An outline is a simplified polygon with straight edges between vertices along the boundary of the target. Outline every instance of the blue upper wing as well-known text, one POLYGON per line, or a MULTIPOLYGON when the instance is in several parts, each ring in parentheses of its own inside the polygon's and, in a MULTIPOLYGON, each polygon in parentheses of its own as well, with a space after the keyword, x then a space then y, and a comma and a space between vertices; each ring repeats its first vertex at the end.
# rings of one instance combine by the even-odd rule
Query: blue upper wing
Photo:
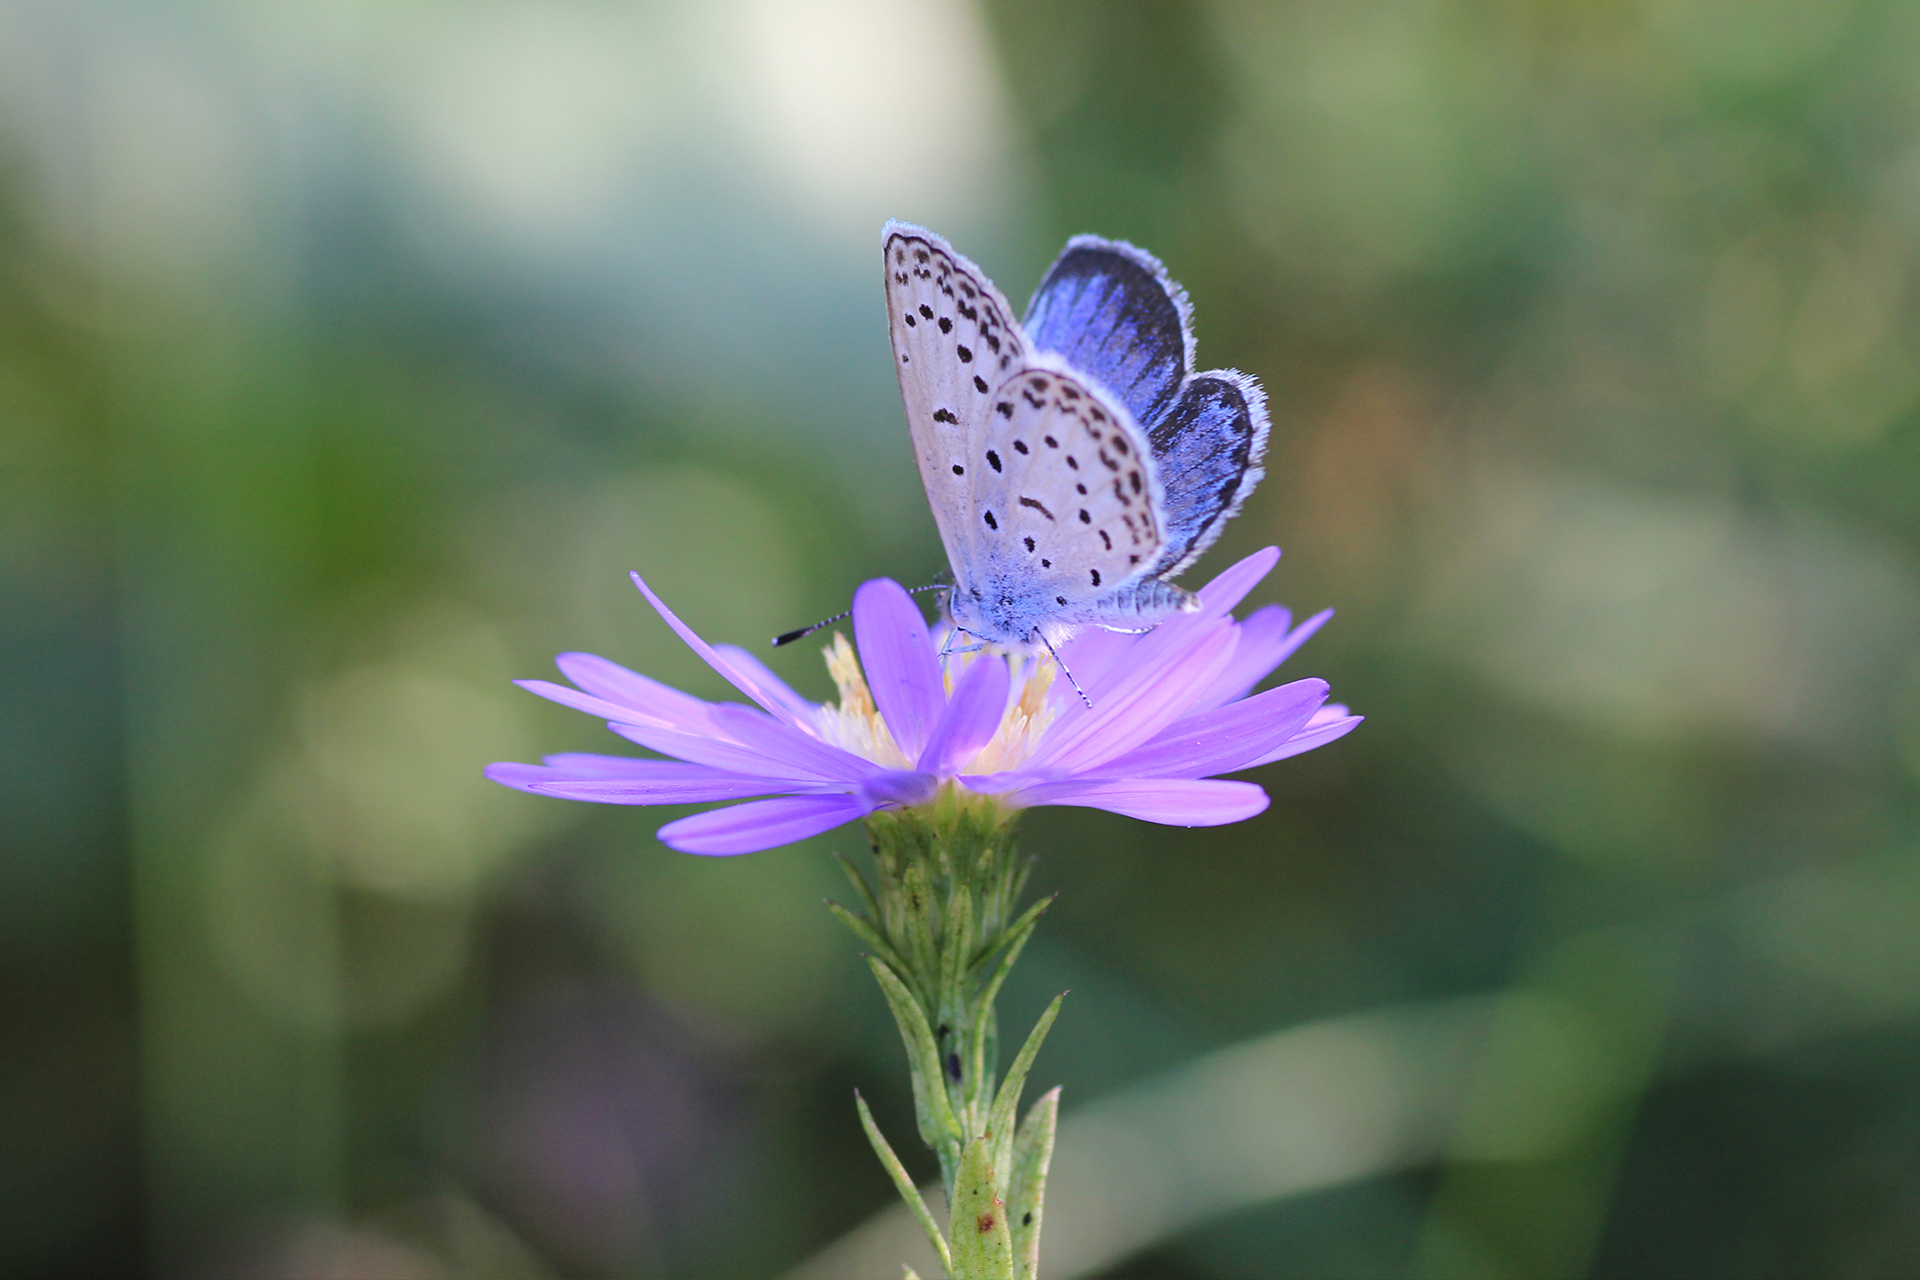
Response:
POLYGON ((1152 256, 1127 244, 1082 235, 1071 240, 1030 301, 1023 327, 1034 347, 1059 354, 1079 370, 1095 378, 1123 402, 1143 429, 1150 429, 1173 404, 1192 361, 1186 297, 1152 256))
POLYGON ((1194 374, 1190 311, 1185 293, 1153 256, 1124 243, 1084 235, 1071 240, 1034 293, 1023 327, 1034 348, 1054 352, 1104 385, 1123 402, 1149 436, 1163 488, 1165 546, 1151 573, 1167 579, 1186 567, 1208 548, 1260 479, 1269 429, 1264 396, 1256 379, 1228 369, 1194 374))
POLYGON ((1189 377, 1172 409, 1148 431, 1165 499, 1164 523, 1166 543, 1153 573, 1169 577, 1193 562, 1209 547, 1264 474, 1261 464, 1267 442, 1268 426, 1264 395, 1256 379, 1227 369, 1189 377))

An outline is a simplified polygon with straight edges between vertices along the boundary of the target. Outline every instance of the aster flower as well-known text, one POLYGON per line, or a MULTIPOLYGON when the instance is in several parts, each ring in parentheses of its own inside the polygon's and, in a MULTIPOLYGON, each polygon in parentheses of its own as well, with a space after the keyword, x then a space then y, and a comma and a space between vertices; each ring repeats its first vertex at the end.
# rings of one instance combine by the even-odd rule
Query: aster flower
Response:
POLYGON ((810 704, 742 648, 704 642, 635 574, 635 583, 673 631, 756 706, 701 701, 592 654, 569 653, 556 661, 575 688, 534 680, 518 682, 533 693, 606 719, 614 732, 668 760, 574 753, 548 757, 543 765, 499 763, 485 771, 494 781, 535 794, 635 806, 746 800, 667 824, 657 833, 665 844, 688 853, 731 856, 791 843, 881 811, 924 807, 943 795, 1008 811, 1043 805, 1085 806, 1171 826, 1210 826, 1244 820, 1266 809, 1268 797, 1255 783, 1214 777, 1293 756, 1341 737, 1361 720, 1327 701, 1327 683, 1306 678, 1255 694, 1251 690, 1332 616, 1328 610, 1294 627, 1286 610, 1269 605, 1238 621, 1230 613, 1277 562, 1279 550, 1268 547, 1226 570, 1198 592, 1200 606, 1143 634, 1086 631, 1057 649, 1086 696, 1078 697, 1051 657, 980 651, 941 657, 944 632, 930 629, 906 591, 886 578, 865 583, 853 598, 854 647, 837 635, 826 657, 840 692, 838 704, 810 704))

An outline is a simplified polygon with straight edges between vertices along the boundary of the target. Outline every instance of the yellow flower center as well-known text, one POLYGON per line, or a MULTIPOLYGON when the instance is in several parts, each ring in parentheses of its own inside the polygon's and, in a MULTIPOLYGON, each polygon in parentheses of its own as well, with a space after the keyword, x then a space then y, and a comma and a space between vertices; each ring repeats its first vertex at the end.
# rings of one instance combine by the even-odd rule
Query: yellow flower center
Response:
MULTIPOLYGON (((956 680, 972 661, 1007 661, 1018 696, 1012 699, 990 741, 963 770, 968 774, 986 774, 1015 769, 1028 760, 1054 716, 1047 699, 1057 668, 1050 656, 1020 657, 983 651, 948 658, 943 675, 949 697, 956 680)), ((839 693, 839 705, 825 704, 816 710, 816 723, 822 739, 884 767, 905 770, 915 766, 901 750, 875 703, 852 645, 838 632, 823 655, 839 693)))

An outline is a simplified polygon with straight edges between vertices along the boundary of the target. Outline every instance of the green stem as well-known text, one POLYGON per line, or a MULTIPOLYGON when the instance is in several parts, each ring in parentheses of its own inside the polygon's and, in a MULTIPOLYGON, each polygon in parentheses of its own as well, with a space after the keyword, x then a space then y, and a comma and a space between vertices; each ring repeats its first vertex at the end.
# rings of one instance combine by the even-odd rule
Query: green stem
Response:
POLYGON ((939 1158, 949 1211, 950 1238, 942 1238, 863 1102, 859 1106, 863 1126, 903 1197, 927 1231, 951 1280, 1033 1280, 1036 1267, 1042 1191, 1052 1148, 1057 1089, 1014 1131, 1014 1117, 1025 1075, 1059 1007, 1057 998, 1030 1035, 1004 1085, 997 1088, 995 997, 1051 897, 1015 914, 1032 865, 1015 856, 1014 813, 990 799, 947 787, 927 806, 872 814, 866 822, 874 856, 874 885, 842 858, 865 913, 830 903, 833 913, 861 940, 906 1046, 921 1137, 939 1158))

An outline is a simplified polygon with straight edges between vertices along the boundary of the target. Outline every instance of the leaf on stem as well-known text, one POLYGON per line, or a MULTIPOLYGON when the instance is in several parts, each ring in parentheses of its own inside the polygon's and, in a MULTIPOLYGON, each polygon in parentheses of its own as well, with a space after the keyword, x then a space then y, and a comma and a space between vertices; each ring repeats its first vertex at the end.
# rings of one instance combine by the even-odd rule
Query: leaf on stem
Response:
POLYGON ((961 1161, 953 1187, 950 1214, 952 1276, 957 1280, 1013 1280, 1012 1242, 1004 1198, 997 1193, 989 1139, 984 1136, 969 1142, 961 1161))
POLYGON ((890 944, 880 935, 871 920, 854 912, 831 899, 824 899, 830 912, 847 927, 868 947, 897 972, 905 972, 902 959, 890 944))
POLYGON ((943 1019, 950 1012, 957 1016, 966 1008, 965 987, 973 936, 973 906, 971 893, 960 892, 952 895, 945 924, 945 938, 941 953, 938 990, 935 1007, 943 1019))
POLYGON ((942 1069, 934 1039, 922 1008, 898 976, 877 957, 867 956, 868 963, 882 989, 902 1035, 909 1060, 918 1127, 924 1142, 937 1151, 959 1142, 965 1137, 953 1112, 942 1079, 942 1069))
MULTIPOLYGON (((982 943, 970 966, 974 970, 982 969, 997 951, 1004 946, 1017 951, 1018 946, 1024 944, 1025 935, 1031 931, 1038 919, 1057 899, 1059 895, 1055 893, 1037 901, 1029 906, 1013 924, 997 937, 982 943)), ((1002 968, 1010 967, 1011 960, 1003 960, 1002 968)))
POLYGON ((970 1056, 976 1077, 984 1079, 987 1037, 993 1025, 992 1011, 998 992, 1037 924, 1039 917, 1058 895, 1038 901, 1025 912, 1009 933, 1006 947, 992 975, 975 998, 972 1016, 973 1043, 970 1047, 970 1056))
POLYGON ((1045 1185, 1056 1133, 1060 1090, 1059 1085, 1043 1094, 1030 1109, 1015 1138, 1012 1153, 1007 1208, 1014 1255, 1015 1280, 1036 1280, 1045 1185))
POLYGON ((1019 1098, 1032 1063, 1056 1016, 1067 993, 1063 992, 1053 1000, 1041 1016, 1011 1065, 993 1105, 987 1131, 994 1143, 995 1164, 1002 1168, 1009 1166, 1013 1141, 1014 1119, 1019 1098))
MULTIPOLYGON (((915 976, 917 984, 937 982, 939 958, 933 930, 931 886, 923 866, 917 861, 908 864, 902 876, 902 887, 905 899, 906 915, 904 922, 905 947, 909 966, 904 972, 915 976)), ((920 993, 927 1005, 932 1006, 937 999, 937 991, 923 989, 920 993)))
MULTIPOLYGON (((862 1125, 876 1153, 911 1212, 923 1229, 945 1269, 950 1273, 953 1269, 952 1258, 947 1243, 941 1234, 915 1184, 877 1126, 863 1097, 855 1090, 856 1104, 862 1125)), ((1049 1130, 1049 1149, 1051 1144, 1051 1130, 1049 1130)))
POLYGON ((865 876, 845 854, 835 851, 833 855, 852 885, 868 917, 877 922, 884 918, 877 898, 865 876))

